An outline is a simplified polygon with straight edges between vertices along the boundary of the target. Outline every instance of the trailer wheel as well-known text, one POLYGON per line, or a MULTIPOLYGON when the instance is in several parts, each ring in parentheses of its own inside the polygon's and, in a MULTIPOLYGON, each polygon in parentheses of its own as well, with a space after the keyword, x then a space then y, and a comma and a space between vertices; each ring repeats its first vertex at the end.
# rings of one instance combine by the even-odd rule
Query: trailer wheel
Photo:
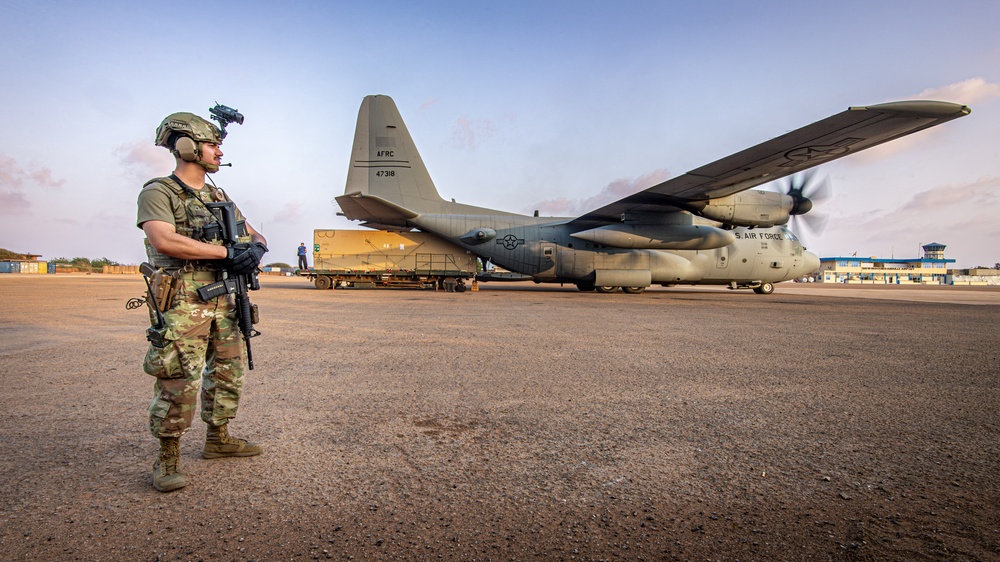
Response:
POLYGON ((323 290, 330 289, 332 286, 332 279, 327 276, 320 275, 315 277, 314 283, 316 288, 323 290))
POLYGON ((467 286, 463 283, 458 283, 455 288, 455 292, 459 293, 463 293, 467 290, 467 286))
POLYGON ((576 285, 579 291, 584 292, 591 292, 595 290, 594 284, 589 282, 577 282, 576 285))
POLYGON ((644 292, 646 288, 644 287, 622 287, 623 292, 627 294, 640 294, 644 292))
POLYGON ((613 293, 617 291, 620 287, 612 286, 597 286, 596 288, 597 292, 602 293, 613 293))

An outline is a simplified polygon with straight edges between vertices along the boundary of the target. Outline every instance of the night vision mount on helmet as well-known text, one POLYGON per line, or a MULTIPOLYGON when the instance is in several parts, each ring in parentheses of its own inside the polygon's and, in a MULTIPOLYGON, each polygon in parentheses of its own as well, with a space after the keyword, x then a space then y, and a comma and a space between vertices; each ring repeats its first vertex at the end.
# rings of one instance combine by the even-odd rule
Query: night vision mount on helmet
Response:
POLYGON ((218 121, 220 125, 221 136, 224 140, 227 135, 226 126, 234 122, 242 126, 245 117, 237 110, 217 103, 214 107, 209 109, 212 115, 211 119, 218 121))

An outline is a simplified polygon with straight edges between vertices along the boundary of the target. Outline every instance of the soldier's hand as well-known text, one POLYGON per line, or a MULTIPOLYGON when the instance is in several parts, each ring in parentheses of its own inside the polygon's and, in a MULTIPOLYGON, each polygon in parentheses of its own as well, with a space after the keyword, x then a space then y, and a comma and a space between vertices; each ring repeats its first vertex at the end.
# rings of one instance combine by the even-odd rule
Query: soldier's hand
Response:
POLYGON ((236 244, 228 248, 227 257, 224 261, 226 270, 237 275, 243 275, 255 272, 257 269, 263 256, 268 250, 262 243, 257 242, 252 244, 248 244, 244 243, 236 244))

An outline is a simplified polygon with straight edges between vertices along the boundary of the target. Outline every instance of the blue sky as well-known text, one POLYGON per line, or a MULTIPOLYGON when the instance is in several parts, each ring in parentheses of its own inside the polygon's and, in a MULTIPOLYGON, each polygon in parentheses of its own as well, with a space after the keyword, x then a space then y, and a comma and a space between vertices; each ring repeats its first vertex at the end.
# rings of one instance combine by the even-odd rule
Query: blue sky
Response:
POLYGON ((270 242, 266 261, 295 262, 295 248, 318 228, 358 228, 337 215, 333 198, 343 192, 358 107, 367 93, 393 96, 442 196, 465 203, 527 213, 573 215, 856 105, 923 97, 970 104, 971 116, 818 168, 832 180, 835 197, 817 210, 831 216, 823 235, 807 235, 808 247, 823 256, 915 257, 921 244, 939 241, 960 267, 1000 263, 1000 41, 996 33, 1000 4, 980 1, 924 2, 427 2, 213 2, 197 13, 193 4, 93 1, 88 3, 0 1, 0 247, 52 257, 107 257, 127 264, 143 261, 142 234, 134 225, 136 195, 144 180, 171 172, 172 157, 152 144, 154 127, 169 113, 186 110, 204 115, 216 101, 239 109, 247 117, 244 126, 233 125, 223 149, 232 166, 213 176, 270 242))

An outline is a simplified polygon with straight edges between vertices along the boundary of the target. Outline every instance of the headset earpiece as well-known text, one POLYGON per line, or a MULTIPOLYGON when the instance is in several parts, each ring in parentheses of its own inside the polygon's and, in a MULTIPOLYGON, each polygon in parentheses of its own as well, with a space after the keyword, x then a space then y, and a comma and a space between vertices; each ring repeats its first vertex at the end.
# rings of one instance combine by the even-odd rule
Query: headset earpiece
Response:
POLYGON ((177 154, 183 161, 190 162, 194 162, 198 161, 198 145, 192 138, 185 136, 180 136, 175 143, 175 150, 177 154))

